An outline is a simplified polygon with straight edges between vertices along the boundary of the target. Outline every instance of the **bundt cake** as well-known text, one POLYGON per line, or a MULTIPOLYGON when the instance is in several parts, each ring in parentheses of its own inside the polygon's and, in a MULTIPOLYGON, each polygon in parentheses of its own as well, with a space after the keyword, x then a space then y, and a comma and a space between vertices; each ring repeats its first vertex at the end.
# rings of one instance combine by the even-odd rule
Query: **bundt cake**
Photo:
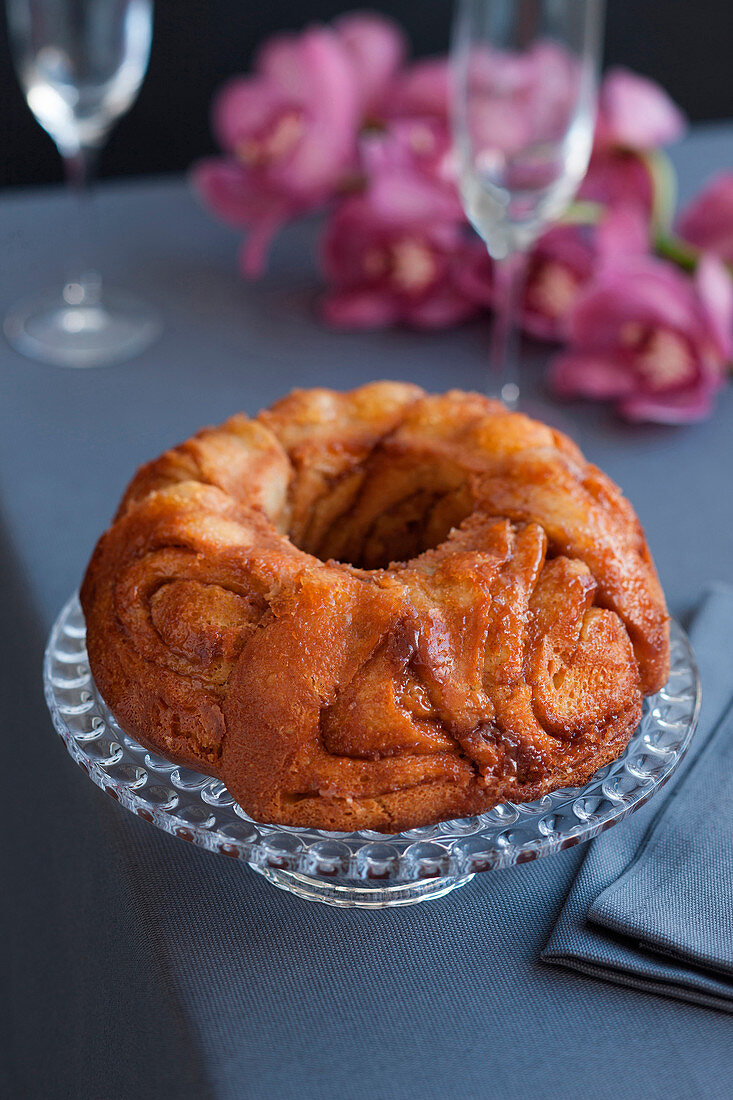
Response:
POLYGON ((529 801, 555 788, 580 784, 622 751, 640 719, 643 695, 660 689, 668 675, 668 619, 663 596, 639 521, 617 487, 564 435, 480 395, 455 391, 433 397, 413 385, 380 382, 346 393, 317 389, 295 391, 253 419, 240 415, 200 433, 139 470, 127 489, 112 525, 95 548, 81 591, 92 672, 101 694, 124 730, 169 759, 220 778, 247 814, 260 821, 341 831, 362 829, 392 832, 484 811, 500 801, 529 801))

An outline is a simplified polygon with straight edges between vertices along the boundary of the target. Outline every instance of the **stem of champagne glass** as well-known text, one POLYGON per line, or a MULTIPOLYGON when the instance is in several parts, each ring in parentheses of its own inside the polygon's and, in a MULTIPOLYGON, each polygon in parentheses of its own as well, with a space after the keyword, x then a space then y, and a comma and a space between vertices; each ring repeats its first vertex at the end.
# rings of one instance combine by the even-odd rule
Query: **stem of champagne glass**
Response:
POLYGON ((493 396, 498 396, 510 410, 516 408, 519 398, 519 310, 525 283, 527 267, 527 252, 519 249, 503 258, 494 260, 494 315, 491 338, 490 359, 493 396))
POLYGON ((64 301, 70 306, 96 306, 101 298, 102 284, 100 274, 94 269, 91 259, 93 232, 93 206, 91 188, 99 156, 99 146, 80 145, 71 150, 61 150, 67 184, 76 208, 76 223, 66 283, 63 292, 64 301))

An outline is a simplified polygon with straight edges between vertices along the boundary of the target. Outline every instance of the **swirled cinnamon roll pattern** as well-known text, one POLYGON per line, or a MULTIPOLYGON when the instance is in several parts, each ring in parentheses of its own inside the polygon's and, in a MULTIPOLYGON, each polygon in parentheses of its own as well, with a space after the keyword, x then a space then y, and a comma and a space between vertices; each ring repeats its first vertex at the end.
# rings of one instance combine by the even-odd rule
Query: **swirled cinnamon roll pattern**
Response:
POLYGON ((257 820, 338 830, 369 829, 391 832, 483 811, 499 801, 527 801, 557 787, 580 784, 621 752, 640 719, 642 697, 663 685, 668 672, 668 621, 664 600, 638 519, 617 488, 561 434, 478 395, 455 391, 431 397, 415 386, 384 382, 349 392, 298 390, 252 420, 240 415, 199 434, 141 469, 128 487, 114 522, 95 548, 82 589, 89 655, 96 684, 123 728, 168 758, 221 778, 245 811, 257 820))

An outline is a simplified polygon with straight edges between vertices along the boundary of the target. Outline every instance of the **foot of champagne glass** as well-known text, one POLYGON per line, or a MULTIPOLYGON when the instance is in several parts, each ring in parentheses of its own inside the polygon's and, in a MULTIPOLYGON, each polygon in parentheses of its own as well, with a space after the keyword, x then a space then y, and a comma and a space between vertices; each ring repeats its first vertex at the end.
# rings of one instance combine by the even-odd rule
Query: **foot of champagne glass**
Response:
POLYGON ((88 275, 84 281, 67 283, 62 290, 51 290, 20 302, 7 316, 4 323, 4 332, 10 344, 27 357, 54 365, 76 368, 105 366, 126 361, 138 355, 157 339, 163 328, 158 314, 146 304, 127 292, 106 288, 102 294, 98 277, 96 281, 97 292, 90 294, 90 279, 88 275))

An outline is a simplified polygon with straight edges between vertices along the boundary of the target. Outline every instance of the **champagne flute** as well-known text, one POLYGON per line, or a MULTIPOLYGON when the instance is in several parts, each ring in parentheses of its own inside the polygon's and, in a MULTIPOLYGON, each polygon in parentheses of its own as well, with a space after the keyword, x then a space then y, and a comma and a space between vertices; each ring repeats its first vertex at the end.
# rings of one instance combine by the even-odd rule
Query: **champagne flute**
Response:
POLYGON ((461 193, 466 215, 485 243, 492 258, 494 317, 491 351, 492 396, 499 396, 509 408, 515 407, 519 398, 518 343, 517 315, 523 291, 528 251, 541 233, 567 209, 586 171, 592 146, 603 19, 603 0, 457 0, 452 44, 453 120, 461 193))
POLYGON ((71 367, 89 367, 124 361, 144 350, 159 334, 161 327, 156 312, 126 292, 105 290, 87 252, 90 215, 89 186, 100 151, 114 122, 129 109, 136 98, 147 68, 152 32, 152 0, 5 0, 11 44, 17 74, 29 106, 39 124, 50 134, 63 160, 69 189, 74 192, 80 226, 74 236, 77 255, 69 270, 65 285, 18 304, 5 318, 4 329, 9 342, 24 355, 46 362, 71 367))

